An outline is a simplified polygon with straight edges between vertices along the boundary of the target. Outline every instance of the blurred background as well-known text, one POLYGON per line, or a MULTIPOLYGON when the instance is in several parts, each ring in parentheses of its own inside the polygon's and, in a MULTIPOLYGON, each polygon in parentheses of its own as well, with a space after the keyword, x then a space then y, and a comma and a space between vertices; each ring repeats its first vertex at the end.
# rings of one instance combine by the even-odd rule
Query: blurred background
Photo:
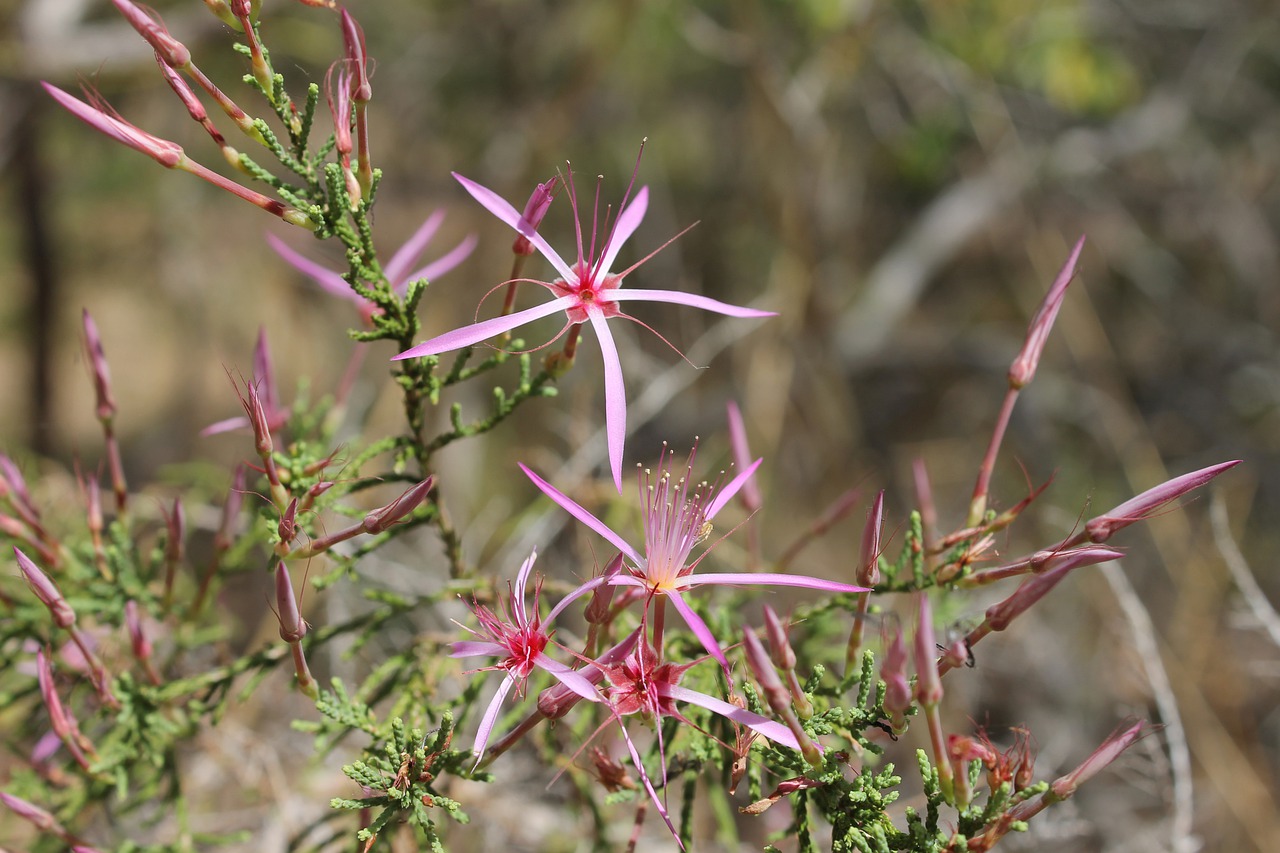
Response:
MULTIPOLYGON (((926 461, 944 525, 958 525, 1027 320, 1079 234, 1089 241, 1034 384, 1022 395, 996 476, 996 503, 1007 508, 1051 476, 1054 484, 997 547, 1006 556, 1062 538, 1091 507, 1098 512, 1171 476, 1229 458, 1245 460, 1207 494, 1117 538, 1132 554, 1117 570, 1082 570, 1021 626, 986 642, 947 702, 955 720, 1029 725, 1041 744, 1041 777, 1072 768, 1127 714, 1168 727, 1009 849, 1277 851, 1280 829, 1274 794, 1280 749, 1280 633, 1268 601, 1278 601, 1280 322, 1280 21, 1271 2, 1169 0, 899 0, 741 0, 578 2, 352 0, 376 65, 371 121, 375 164, 384 170, 374 236, 388 254, 435 208, 449 211, 434 254, 474 232, 480 247, 464 265, 432 285, 422 309, 428 335, 470 320, 481 295, 509 274, 511 234, 449 178, 458 170, 521 206, 532 187, 572 162, 580 194, 617 205, 647 137, 637 179, 652 191, 649 215, 621 259, 633 263, 696 220, 699 224, 635 272, 634 286, 684 289, 780 312, 772 322, 731 321, 693 310, 642 304, 634 310, 704 370, 695 370, 640 325, 619 330, 634 429, 626 465, 655 460, 662 440, 682 449, 701 434, 708 466, 726 461, 724 403, 741 404, 768 500, 757 521, 774 556, 853 486, 863 497, 795 566, 812 573, 851 576, 866 505, 886 487, 896 540, 914 500, 911 461, 926 461)), ((259 326, 268 331, 286 401, 303 381, 313 398, 332 391, 353 350, 345 335, 357 313, 298 277, 266 247, 267 231, 340 270, 340 255, 185 174, 171 174, 62 114, 36 86, 42 78, 70 90, 86 79, 126 118, 218 169, 222 158, 161 81, 148 50, 105 0, 10 1, 0 13, 0 447, 47 471, 102 452, 78 333, 81 307, 96 317, 112 365, 127 467, 134 482, 181 482, 193 459, 211 467, 249 454, 244 436, 198 437, 201 427, 239 412, 226 370, 248 371, 259 326)), ((452 511, 474 562, 508 572, 548 528, 523 513, 534 492, 510 473, 520 458, 579 496, 606 490, 599 367, 590 339, 556 401, 535 401, 496 433, 440 457, 452 511)), ((341 52, 332 14, 283 0, 267 1, 263 36, 295 97, 341 52)), ((218 22, 195 0, 152 3, 206 71, 251 110, 261 106, 237 81, 245 68, 218 22)), ((372 350, 355 400, 372 424, 395 429, 398 406, 381 348, 372 350)), ((562 196, 541 231, 567 255, 572 227, 562 196)), ((977 595, 954 619, 977 616, 990 600, 977 595)), ((429 545, 413 571, 444 565, 429 545)), ((484 388, 458 398, 481 407, 484 388)), ((552 275, 535 257, 528 274, 552 275)))

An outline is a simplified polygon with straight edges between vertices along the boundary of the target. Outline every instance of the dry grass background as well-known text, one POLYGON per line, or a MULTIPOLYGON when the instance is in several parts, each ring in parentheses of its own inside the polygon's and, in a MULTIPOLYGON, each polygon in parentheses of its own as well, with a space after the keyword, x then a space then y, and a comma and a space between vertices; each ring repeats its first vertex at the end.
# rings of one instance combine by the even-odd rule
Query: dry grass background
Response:
MULTIPOLYGON (((634 249, 657 245, 695 219, 702 223, 642 269, 644 285, 691 289, 780 311, 779 319, 748 329, 689 311, 641 313, 708 371, 694 371, 641 330, 621 336, 636 426, 629 457, 653 458, 659 441, 721 435, 725 399, 742 403, 770 502, 760 520, 775 553, 847 487, 888 488, 895 519, 911 508, 910 461, 927 460, 946 521, 958 522, 1024 324, 1077 234, 1090 240, 1037 381, 1022 397, 996 483, 1005 506, 1051 474, 1055 485, 1000 549, 1008 554, 1061 536, 1090 501, 1100 510, 1171 475, 1227 458, 1246 460, 1213 493, 1122 537, 1133 553, 1117 570, 1083 572, 1008 636, 990 639, 948 702, 955 718, 1029 724, 1040 740, 1042 774, 1073 766, 1127 713, 1165 722, 1165 734, 1010 848, 1068 850, 1279 850, 1280 655, 1265 599, 1280 600, 1277 553, 1280 276, 1280 22, 1269 3, 1051 0, 1030 10, 1005 0, 659 2, 353 1, 376 61, 373 147, 385 174, 376 238, 391 249, 438 205, 450 211, 441 247, 472 231, 482 240, 474 258, 430 290, 428 332, 469 317, 479 294, 506 276, 509 234, 450 181, 455 169, 516 200, 570 158, 581 177, 604 173, 604 199, 619 198, 642 137, 649 137, 639 172, 654 198, 634 249), (1242 594, 1222 554, 1232 540, 1261 588, 1242 594)), ((234 461, 247 451, 235 438, 198 439, 199 427, 236 411, 223 368, 247 368, 258 325, 268 328, 286 389, 305 376, 318 393, 332 387, 351 350, 341 336, 353 314, 300 283, 264 246, 267 218, 93 135, 34 94, 36 78, 68 86, 87 74, 125 116, 213 165, 218 159, 163 88, 148 58, 105 3, 46 0, 8 5, 0 50, 0 161, 5 167, 0 244, 0 446, 12 453, 33 442, 48 455, 42 469, 100 453, 76 330, 81 305, 97 318, 115 374, 128 465, 135 482, 180 479, 186 460, 234 461), (25 253, 38 216, 49 234, 51 313, 34 314, 35 269, 25 253)), ((532 491, 509 474, 517 457, 558 475, 560 486, 599 473, 599 370, 587 356, 566 382, 561 402, 531 405, 513 427, 441 459, 455 513, 475 561, 510 568, 514 553, 549 530, 522 513, 532 491)), ((300 794, 298 745, 255 704, 230 717, 191 758, 198 776, 268 798, 236 819, 261 826, 259 849, 281 849, 294 809, 324 803, 337 767, 306 768, 315 797, 300 794)), ((324 15, 283 0, 268 0, 264 35, 296 92, 338 52, 337 30, 324 15)), ((234 81, 241 67, 199 2, 154 3, 219 80, 234 81)), ((862 508, 804 555, 808 569, 851 572, 862 508)), ((370 420, 392 425, 396 414, 380 352, 365 363, 370 420)), ((398 556, 408 584, 440 564, 431 548, 398 556)), ((543 230, 566 235, 560 208, 543 230)))

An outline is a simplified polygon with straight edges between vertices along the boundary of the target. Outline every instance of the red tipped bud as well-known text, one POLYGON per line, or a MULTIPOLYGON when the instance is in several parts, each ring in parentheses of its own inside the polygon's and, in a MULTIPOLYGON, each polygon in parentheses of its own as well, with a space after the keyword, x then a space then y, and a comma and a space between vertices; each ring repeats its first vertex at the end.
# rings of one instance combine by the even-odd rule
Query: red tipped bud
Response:
POLYGON ((277 532, 280 541, 276 548, 278 552, 282 549, 286 554, 289 546, 297 534, 297 518, 298 498, 292 498, 277 524, 277 532))
POLYGON ((789 642, 787 630, 774 610, 770 605, 764 605, 764 613, 766 636, 769 642, 771 657, 774 664, 779 668, 785 671, 793 670, 796 665, 796 656, 789 642))

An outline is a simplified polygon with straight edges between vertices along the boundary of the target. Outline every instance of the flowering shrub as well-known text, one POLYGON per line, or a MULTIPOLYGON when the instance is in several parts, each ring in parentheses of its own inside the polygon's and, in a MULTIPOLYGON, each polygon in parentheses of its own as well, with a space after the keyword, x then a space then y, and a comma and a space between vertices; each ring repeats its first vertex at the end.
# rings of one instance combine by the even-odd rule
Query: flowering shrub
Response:
MULTIPOLYGON (((737 405, 726 412, 735 463, 718 474, 703 474, 695 449, 680 468, 671 449, 628 446, 622 360, 609 329, 627 301, 668 301, 759 324, 774 313, 645 283, 644 258, 616 272, 620 251, 645 217, 649 192, 632 181, 617 208, 581 198, 570 168, 534 186, 522 212, 473 180, 454 175, 468 194, 517 232, 501 311, 475 322, 420 343, 420 311, 433 311, 425 279, 449 272, 474 248, 471 238, 412 273, 443 215, 436 212, 384 266, 375 248, 372 213, 383 176, 374 163, 367 105, 373 96, 364 36, 352 15, 316 0, 316 15, 342 31, 346 50, 325 79, 334 132, 317 140, 318 85, 295 101, 259 34, 256 2, 205 0, 237 37, 266 118, 255 116, 215 85, 159 19, 128 0, 113 3, 153 50, 167 83, 238 174, 233 181, 120 116, 90 92, 83 100, 47 84, 48 95, 89 126, 170 168, 191 173, 297 228, 343 245, 350 268, 337 274, 273 237, 275 251, 326 290, 357 302, 363 326, 350 332, 362 353, 385 340, 405 423, 395 434, 337 441, 345 389, 317 405, 282 403, 265 334, 259 337, 252 374, 232 382, 244 414, 207 431, 238 430, 251 461, 229 474, 207 565, 191 573, 185 514, 200 496, 166 505, 159 531, 138 514, 112 427, 117 410, 104 343, 87 312, 82 327, 103 434, 111 501, 92 467, 78 471, 81 507, 55 517, 33 497, 13 456, 0 456, 0 532, 12 546, 14 573, 0 588, 0 695, 28 710, 15 735, 26 748, 24 765, 6 771, 0 801, 34 829, 33 849, 190 850, 181 755, 273 671, 288 670, 314 710, 294 725, 315 735, 320 764, 342 742, 362 752, 342 768, 346 794, 331 799, 333 838, 388 848, 400 832, 436 849, 466 838, 468 817, 487 808, 479 784, 501 781, 514 748, 546 757, 545 782, 568 774, 603 846, 630 822, 632 849, 651 810, 681 850, 700 841, 695 819, 707 799, 768 825, 780 848, 886 851, 986 850, 1074 792, 1151 728, 1128 722, 1069 774, 1037 781, 1032 733, 947 728, 944 679, 972 667, 974 646, 1009 625, 1075 570, 1119 557, 1111 538, 1237 464, 1226 462, 1165 481, 1026 556, 997 559, 997 535, 1014 525, 1044 488, 1003 510, 989 486, 1016 400, 1031 381, 1084 247, 1079 239, 1033 317, 958 530, 944 530, 922 465, 914 511, 887 536, 884 492, 872 500, 857 559, 840 580, 788 571, 794 548, 777 555, 757 538, 754 517, 766 500, 737 405), (620 534, 597 497, 570 495, 523 463, 523 475, 614 554, 598 573, 585 564, 535 572, 536 551, 517 567, 469 565, 445 503, 437 451, 483 434, 557 392, 589 323, 604 362, 604 418, 609 476, 622 493, 624 463, 639 460, 640 537, 620 534), (216 662, 202 652, 226 630, 219 594, 265 568, 271 575, 280 641, 216 662), (368 647, 412 612, 459 618, 456 634, 417 638, 410 649, 386 657, 355 687, 312 673, 317 653, 340 640, 368 647), (436 538, 450 563, 448 582, 417 596, 386 591, 369 575, 370 556, 393 541, 420 534, 436 538), (937 644, 933 609, 973 588, 999 583, 1013 586, 965 635, 937 644), (363 593, 372 606, 349 619, 311 627, 303 618, 296 581, 306 568, 310 588, 331 596, 343 585, 363 593), (472 421, 455 405, 444 420, 434 416, 448 387, 505 382, 511 364, 516 384, 493 386, 493 410, 472 421), (572 209, 577 260, 569 264, 539 230, 559 194, 572 209), (564 312, 564 329, 531 350, 514 333, 527 323, 564 312), (796 587, 799 602, 786 620, 770 604, 755 610, 763 588, 796 587), (210 101, 235 127, 242 150, 231 145, 203 106, 210 101), (903 737, 921 744, 905 773, 889 759, 903 737), (539 285, 554 298, 517 310, 520 283, 539 285), (523 272, 536 251, 558 277, 544 282, 523 272), (743 566, 718 546, 741 537, 752 543, 743 566), (908 773, 922 794, 914 806, 897 806, 908 773), (909 602, 911 625, 886 616, 895 598, 909 602), (139 839, 157 821, 174 832, 144 845, 139 839), (370 500, 366 493, 390 485, 401 493, 370 500)), ((293 846, 320 849, 331 844, 302 834, 293 846)), ((202 847, 234 843, 224 836, 197 839, 202 847)))

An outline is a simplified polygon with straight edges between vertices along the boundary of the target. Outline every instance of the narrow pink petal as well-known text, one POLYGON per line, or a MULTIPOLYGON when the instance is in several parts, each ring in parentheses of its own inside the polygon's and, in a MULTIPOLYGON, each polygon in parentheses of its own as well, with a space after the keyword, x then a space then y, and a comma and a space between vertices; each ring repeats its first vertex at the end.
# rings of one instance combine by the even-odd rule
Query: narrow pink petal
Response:
POLYGON ((252 426, 248 418, 243 416, 239 416, 213 423, 201 430, 200 436, 205 437, 239 429, 247 429, 252 426))
POLYGON ((705 573, 689 575, 680 579, 682 585, 688 587, 713 584, 734 585, 769 585, 807 588, 839 593, 864 592, 869 588, 808 576, 773 573, 705 573))
POLYGON ((596 333, 604 365, 606 415, 605 419, 609 459, 617 491, 622 492, 622 470, 623 452, 626 434, 626 398, 622 371, 615 343, 603 314, 598 309, 590 312, 588 316, 596 333))
POLYGON ((725 717, 749 728, 776 743, 798 751, 801 747, 792 732, 784 725, 706 694, 673 684, 659 683, 657 687, 658 693, 667 697, 699 706, 725 717))
POLYGON ((644 185, 637 193, 635 198, 618 217, 609 243, 604 250, 598 275, 602 278, 610 271, 622 245, 632 236, 642 220, 647 210, 648 190, 644 185))
POLYGON ((502 682, 486 710, 479 727, 473 747, 478 765, 482 758, 492 731, 496 723, 503 701, 514 684, 513 679, 508 675, 502 682))
POLYGON ((585 699, 592 701, 600 701, 602 697, 590 680, 585 677, 580 673, 551 658, 544 653, 539 653, 534 660, 538 666, 548 672, 573 692, 585 699))
MULTIPOLYGON (((638 565, 641 561, 641 555, 619 535, 588 511, 543 479, 522 463, 518 463, 520 468, 542 492, 577 519, 602 536, 638 565)), ((580 594, 588 590, 581 587, 575 593, 580 594)))
POLYGON ((578 301, 576 296, 564 296, 538 306, 507 315, 486 320, 445 333, 420 344, 392 358, 393 361, 430 355, 436 355, 476 344, 529 322, 565 310, 578 301))
POLYGON ((270 247, 291 266, 311 279, 322 288, 333 295, 349 300, 361 305, 365 304, 365 300, 353 291, 350 284, 343 279, 341 275, 314 262, 294 250, 273 234, 267 233, 266 239, 270 247))
POLYGON ((723 489, 718 493, 708 507, 705 518, 710 521, 737 493, 750 479, 763 461, 761 457, 739 474, 723 489))
POLYGON ((523 563, 517 575, 512 596, 512 606, 515 611, 518 623, 523 626, 528 624, 524 599, 525 599, 528 578, 536 561, 537 553, 535 548, 523 563))
POLYGON ((386 277, 393 287, 406 280, 405 274, 421 255, 443 222, 446 213, 442 210, 435 210, 418 229, 397 251, 384 268, 386 277))
POLYGON ((402 296, 407 292, 407 286, 409 282, 423 279, 431 281, 451 271, 465 260, 471 254, 478 242, 477 237, 473 234, 467 236, 453 249, 436 260, 417 270, 407 275, 400 281, 392 279, 396 292, 402 296))
POLYGON ((713 633, 703 620, 683 599, 677 592, 668 591, 667 598, 684 620, 690 629, 703 645, 710 655, 720 663, 727 675, 729 671, 729 666, 722 649, 713 633))
POLYGON ((629 575, 614 575, 612 576, 598 576, 591 579, 569 593, 551 610, 544 623, 549 623, 575 600, 603 585, 644 587, 645 585, 642 581, 629 575))
POLYGON ((505 658, 510 654, 509 650, 501 644, 485 641, 477 641, 465 640, 451 643, 451 650, 450 657, 457 658, 476 656, 489 656, 505 658))
POLYGON ((765 311, 732 305, 704 296, 679 291, 623 288, 609 292, 609 298, 616 301, 650 301, 682 304, 730 316, 746 318, 759 318, 777 316, 777 312, 765 311))
POLYGON ((633 764, 641 778, 643 784, 662 819, 675 840, 681 851, 686 851, 678 831, 671 820, 664 804, 654 788, 644 768, 642 759, 628 733, 621 717, 615 713, 615 717, 618 721, 622 736, 632 759, 633 764))
POLYGON ((521 213, 494 192, 459 174, 454 171, 453 175, 462 185, 480 204, 527 239, 536 247, 566 281, 575 280, 575 276, 571 269, 554 249, 539 235, 534 227, 524 219, 521 213))

